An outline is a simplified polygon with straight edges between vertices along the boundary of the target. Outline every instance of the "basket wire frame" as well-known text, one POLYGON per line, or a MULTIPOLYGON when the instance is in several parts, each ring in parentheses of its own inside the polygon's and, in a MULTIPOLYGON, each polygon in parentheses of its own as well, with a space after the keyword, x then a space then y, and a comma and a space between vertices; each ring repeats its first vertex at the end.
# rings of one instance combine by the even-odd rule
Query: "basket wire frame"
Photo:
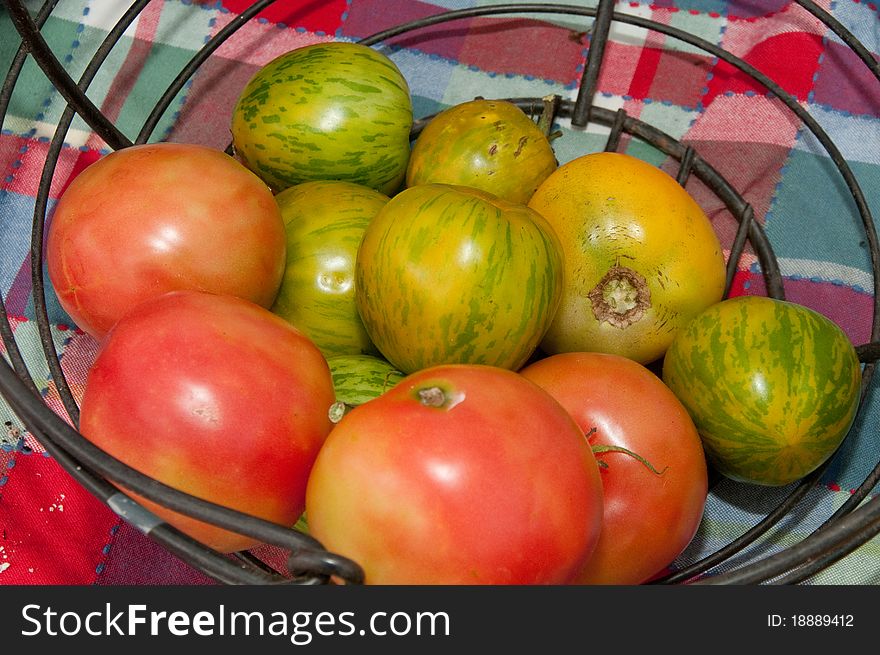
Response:
MULTIPOLYGON (((2 296, 0 300, 0 335, 9 361, 0 357, 0 394, 52 457, 82 485, 121 516, 183 560, 219 582, 231 584, 324 584, 334 579, 350 583, 363 583, 364 572, 356 562, 330 552, 309 535, 186 494, 137 472, 89 443, 77 430, 79 409, 64 376, 50 331, 42 269, 42 247, 50 187, 66 135, 76 114, 113 150, 148 142, 166 109, 195 72, 218 47, 275 0, 256 1, 206 42, 169 84, 133 141, 120 132, 87 97, 87 89, 121 35, 150 0, 136 0, 108 33, 77 82, 72 79, 39 32, 59 0, 48 0, 33 17, 20 0, 3 0, 22 41, 0 90, 0 125, 4 122, 16 81, 29 55, 68 102, 49 146, 35 202, 30 253, 36 320, 46 361, 68 417, 64 419, 45 405, 18 347, 2 296), (168 508, 288 550, 287 571, 275 571, 248 552, 225 556, 201 545, 164 522, 119 491, 114 482, 168 508)), ((596 123, 611 128, 604 150, 616 151, 622 133, 643 140, 680 163, 676 180, 683 186, 692 175, 709 187, 739 222, 728 259, 726 297, 747 242, 757 256, 769 296, 785 299, 784 286, 773 249, 748 202, 694 149, 621 110, 614 112, 592 104, 611 24, 616 21, 658 32, 710 53, 763 85, 795 115, 825 149, 849 190, 863 227, 871 258, 874 303, 869 343, 856 345, 863 370, 861 413, 880 352, 880 248, 872 216, 856 177, 831 138, 793 96, 746 62, 715 45, 685 31, 636 16, 614 12, 614 0, 600 0, 595 8, 563 4, 517 3, 448 11, 399 25, 360 40, 361 44, 375 46, 406 32, 465 18, 516 13, 570 15, 590 18, 587 57, 576 100, 555 99, 556 117, 569 117, 574 129, 596 123)), ((880 496, 862 503, 880 479, 880 461, 848 499, 818 529, 797 544, 719 575, 709 573, 765 534, 808 495, 832 459, 799 482, 779 504, 747 532, 702 560, 657 580, 653 584, 700 584, 799 583, 839 560, 880 533, 880 496)), ((810 0, 794 0, 838 35, 880 82, 880 64, 844 25, 810 0)), ((507 98, 533 117, 541 113, 545 105, 542 98, 507 98)), ((414 139, 433 116, 416 119, 412 133, 414 139)))

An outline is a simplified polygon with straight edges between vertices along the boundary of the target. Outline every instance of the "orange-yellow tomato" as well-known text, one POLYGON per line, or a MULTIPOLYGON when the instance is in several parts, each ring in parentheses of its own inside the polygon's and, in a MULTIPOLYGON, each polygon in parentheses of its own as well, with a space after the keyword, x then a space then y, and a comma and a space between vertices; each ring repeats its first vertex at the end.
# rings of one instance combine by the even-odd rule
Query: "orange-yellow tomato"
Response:
POLYGON ((545 217, 555 229, 563 246, 565 281, 563 297, 556 316, 541 345, 548 354, 576 351, 603 352, 625 356, 644 364, 662 357, 678 330, 701 311, 722 299, 725 282, 725 262, 722 249, 708 217, 690 195, 670 176, 657 167, 629 155, 603 152, 581 156, 561 166, 542 183, 528 204, 545 217))

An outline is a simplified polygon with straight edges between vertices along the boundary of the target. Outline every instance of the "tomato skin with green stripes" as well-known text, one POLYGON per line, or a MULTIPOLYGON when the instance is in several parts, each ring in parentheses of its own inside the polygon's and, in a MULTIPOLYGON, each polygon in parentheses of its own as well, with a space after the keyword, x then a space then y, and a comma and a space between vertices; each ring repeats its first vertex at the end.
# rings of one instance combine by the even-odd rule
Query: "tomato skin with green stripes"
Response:
POLYGON ((697 316, 674 338, 663 363, 663 379, 690 412, 701 436, 707 457, 720 473, 739 481, 778 487, 795 481, 819 468, 837 449, 854 421, 860 398, 861 369, 855 349, 841 328, 818 312, 798 304, 757 296, 743 296, 722 301, 697 316))
POLYGON ((364 232, 370 221, 389 200, 387 196, 365 186, 341 181, 313 181, 294 186, 278 194, 276 198, 285 225, 286 241, 286 264, 281 285, 271 310, 307 334, 325 356, 364 354, 378 354, 363 326, 355 305, 354 271, 357 251, 364 232))
POLYGON ((398 370, 383 358, 370 355, 340 355, 326 358, 330 369, 337 403, 331 408, 331 419, 334 423, 339 421, 345 413, 358 406, 381 395, 392 388, 405 377, 404 373, 398 370))
POLYGON ((434 182, 471 186, 494 194, 506 200, 526 204, 537 188, 558 166, 555 154, 547 138, 536 124, 515 104, 502 100, 477 99, 450 107, 438 114, 427 124, 414 143, 407 170, 407 186, 434 182))
POLYGON ((548 328, 559 302, 563 275, 561 247, 553 229, 540 215, 522 205, 507 202, 473 188, 428 183, 407 189, 393 197, 367 227, 357 256, 355 292, 358 310, 371 339, 386 359, 406 374, 440 363, 483 364, 516 370, 525 363, 548 328))
POLYGON ((233 112, 231 127, 236 156, 277 192, 304 181, 330 179, 350 181, 390 194, 399 188, 404 178, 410 150, 409 138, 413 120, 409 86, 397 66, 386 56, 367 46, 344 42, 328 42, 297 48, 270 61, 253 76, 242 91, 233 112))

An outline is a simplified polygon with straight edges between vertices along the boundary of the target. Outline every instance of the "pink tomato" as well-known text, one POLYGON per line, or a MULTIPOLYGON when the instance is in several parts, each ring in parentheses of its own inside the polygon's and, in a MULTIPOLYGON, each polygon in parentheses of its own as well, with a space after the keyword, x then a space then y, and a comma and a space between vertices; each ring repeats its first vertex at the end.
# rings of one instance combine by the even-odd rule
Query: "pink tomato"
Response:
POLYGON ((141 301, 172 290, 189 289, 239 296, 266 307, 271 306, 280 285, 285 265, 285 232, 279 209, 268 188, 259 178, 227 154, 211 148, 189 144, 161 143, 130 147, 111 153, 88 167, 74 179, 56 204, 47 233, 47 270, 60 303, 79 327, 100 340, 120 317, 141 301))
MULTIPOLYGON (((85 438, 138 471, 195 496, 291 527, 303 511, 307 478, 318 451, 332 427, 327 413, 335 398, 328 365, 316 346, 288 323, 263 308, 239 298, 181 290, 141 303, 117 323, 104 342, 89 374, 82 402, 80 429, 85 438)), ((255 546, 255 540, 186 517, 144 500, 145 505, 171 524, 213 548, 226 552, 255 546)))
POLYGON ((377 398, 353 409, 335 426, 316 461, 307 487, 307 513, 310 530, 328 549, 357 561, 364 568, 367 584, 552 584, 565 582, 583 566, 598 539, 602 512, 602 496, 597 463, 582 433, 567 412, 542 389, 512 371, 483 365, 460 364, 437 366, 414 373, 377 398))
POLYGON ((670 564, 692 540, 701 520, 707 495, 707 467, 698 433, 685 408, 656 375, 635 361, 617 355, 594 353, 565 353, 538 360, 519 372, 546 390, 568 410, 596 448, 624 448, 633 455, 617 450, 598 453, 605 500, 602 534, 593 555, 573 581, 582 584, 635 584, 644 582, 670 564))

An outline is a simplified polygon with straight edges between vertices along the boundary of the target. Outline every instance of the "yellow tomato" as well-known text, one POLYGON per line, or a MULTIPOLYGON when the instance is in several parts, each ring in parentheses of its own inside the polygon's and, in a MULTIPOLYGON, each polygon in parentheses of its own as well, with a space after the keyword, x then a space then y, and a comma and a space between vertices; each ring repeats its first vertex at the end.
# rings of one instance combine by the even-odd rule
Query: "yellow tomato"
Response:
POLYGON ((690 195, 670 176, 657 167, 629 155, 603 152, 581 156, 560 167, 540 185, 528 205, 546 218, 555 229, 563 245, 565 281, 562 302, 541 346, 548 354, 576 351, 606 352, 625 356, 644 364, 662 357, 678 330, 701 311, 722 299, 725 282, 725 262, 722 249, 708 217, 690 195))

